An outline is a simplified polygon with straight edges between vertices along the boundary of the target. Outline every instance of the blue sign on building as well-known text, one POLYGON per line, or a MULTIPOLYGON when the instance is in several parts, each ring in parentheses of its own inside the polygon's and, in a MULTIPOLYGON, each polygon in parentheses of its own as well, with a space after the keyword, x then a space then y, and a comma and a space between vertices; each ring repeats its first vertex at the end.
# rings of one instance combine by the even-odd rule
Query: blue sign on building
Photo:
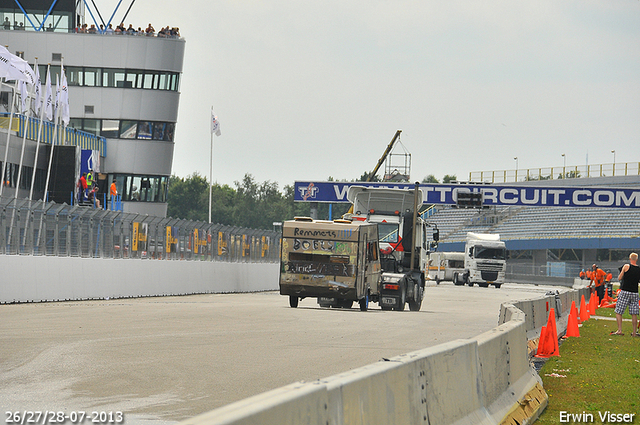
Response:
MULTIPOLYGON (((484 205, 489 206, 508 206, 512 205, 525 206, 587 207, 628 208, 640 208, 640 189, 630 189, 595 187, 516 186, 505 186, 462 184, 420 184, 420 189, 423 193, 423 204, 456 204, 458 192, 471 192, 482 193, 484 205)), ((295 185, 295 202, 302 202, 343 203, 348 202, 347 193, 350 186, 380 187, 389 188, 409 189, 414 188, 414 184, 402 183, 332 182, 321 182, 297 181, 295 185)))

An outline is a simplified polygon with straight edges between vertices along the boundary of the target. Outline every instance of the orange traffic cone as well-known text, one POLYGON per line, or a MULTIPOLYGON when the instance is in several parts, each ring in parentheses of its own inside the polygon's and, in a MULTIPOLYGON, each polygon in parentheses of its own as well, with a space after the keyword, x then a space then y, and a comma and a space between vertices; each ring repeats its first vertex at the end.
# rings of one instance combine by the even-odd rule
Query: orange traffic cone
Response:
POLYGON ((546 337, 547 331, 546 326, 542 326, 538 343, 537 351, 535 356, 533 357, 544 357, 543 353, 547 352, 546 345, 546 337))
POLYGON ((579 323, 582 323, 587 321, 590 317, 589 313, 587 310, 584 295, 581 298, 580 310, 579 315, 579 323))
POLYGON ((553 308, 551 308, 549 314, 548 322, 544 334, 544 340, 543 340, 541 331, 541 341, 539 345, 537 353, 535 357, 542 358, 546 358, 554 356, 559 356, 559 345, 557 335, 556 323, 555 318, 555 312, 553 308))
POLYGON ((594 293, 593 293, 590 299, 590 304, 589 311, 591 316, 595 315, 598 303, 599 303, 598 298, 598 296, 594 293))
POLYGON ((580 337, 579 330, 577 313, 577 309, 575 305, 575 301, 572 301, 570 313, 568 317, 567 332, 563 338, 574 337, 580 337))
POLYGON ((606 307, 610 304, 611 300, 612 299, 608 296, 608 292, 606 288, 605 287, 604 296, 604 297, 600 303, 600 307, 606 307))

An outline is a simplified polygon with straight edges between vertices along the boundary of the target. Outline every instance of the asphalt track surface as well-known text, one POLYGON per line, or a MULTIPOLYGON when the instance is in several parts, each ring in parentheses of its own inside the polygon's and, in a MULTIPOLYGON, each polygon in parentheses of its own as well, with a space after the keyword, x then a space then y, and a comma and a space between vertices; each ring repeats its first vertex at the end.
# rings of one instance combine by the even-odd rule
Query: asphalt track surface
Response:
POLYGON ((314 299, 303 299, 297 309, 288 307, 288 299, 275 292, 203 295, 27 304, 0 305, 0 405, 3 423, 10 423, 8 412, 23 411, 108 412, 123 412, 126 424, 171 424, 253 395, 298 381, 313 381, 388 358, 456 339, 472 337, 497 326, 500 303, 535 298, 554 288, 531 285, 505 284, 500 288, 458 287, 445 282, 437 286, 430 282, 420 312, 382 311, 374 304, 368 312, 360 312, 356 305, 350 310, 320 308, 314 299))

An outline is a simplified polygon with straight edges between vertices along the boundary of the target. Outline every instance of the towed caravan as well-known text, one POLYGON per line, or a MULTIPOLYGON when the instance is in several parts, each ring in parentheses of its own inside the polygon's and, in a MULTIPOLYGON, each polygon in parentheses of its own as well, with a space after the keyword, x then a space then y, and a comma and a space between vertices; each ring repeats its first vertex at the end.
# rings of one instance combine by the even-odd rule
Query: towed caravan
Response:
POLYGON ((378 229, 375 224, 343 220, 329 221, 320 221, 305 217, 296 217, 296 220, 284 221, 282 229, 282 246, 279 283, 281 295, 289 295, 290 307, 297 307, 300 299, 310 297, 317 298, 320 305, 349 308, 357 301, 361 310, 366 311, 370 301, 378 301, 381 268, 380 265, 378 239, 378 229))

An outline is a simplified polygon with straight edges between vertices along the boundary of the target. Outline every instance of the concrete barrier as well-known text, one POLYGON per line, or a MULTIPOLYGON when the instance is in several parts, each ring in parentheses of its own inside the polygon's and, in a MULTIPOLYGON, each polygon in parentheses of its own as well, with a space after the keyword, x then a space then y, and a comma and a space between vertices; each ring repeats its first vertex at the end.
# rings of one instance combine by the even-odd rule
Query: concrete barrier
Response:
MULTIPOLYGON (((197 425, 227 424, 231 425, 323 423, 329 425, 446 424, 532 424, 547 405, 548 398, 542 386, 542 381, 531 365, 527 346, 529 334, 533 334, 547 323, 549 309, 556 306, 556 296, 546 296, 541 298, 501 306, 500 323, 496 328, 469 340, 458 340, 399 356, 311 383, 299 383, 289 387, 291 392, 286 398, 287 387, 262 394, 187 420, 182 424, 197 425), (326 409, 315 408, 326 399, 326 409), (243 406, 253 406, 250 412, 244 411, 243 406)), ((560 302, 573 300, 581 295, 578 290, 558 298, 560 302)), ((567 315, 569 309, 562 306, 561 318, 567 315)))
POLYGON ((44 257, 5 255, 0 255, 0 270, 2 270, 2 280, 0 284, 0 303, 75 300, 212 293, 265 291, 278 289, 278 263, 236 263, 218 262, 117 259, 92 259, 73 257, 44 257))

